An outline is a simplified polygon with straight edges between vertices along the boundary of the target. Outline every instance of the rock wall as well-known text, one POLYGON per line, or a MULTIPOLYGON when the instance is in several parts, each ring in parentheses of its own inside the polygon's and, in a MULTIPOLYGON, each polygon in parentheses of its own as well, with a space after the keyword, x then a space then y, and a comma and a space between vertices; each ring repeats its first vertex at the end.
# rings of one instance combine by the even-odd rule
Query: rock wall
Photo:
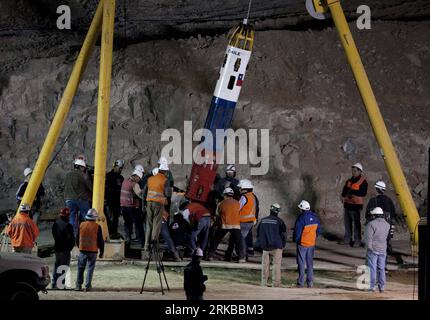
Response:
MULTIPOLYGON (((329 28, 319 31, 262 31, 256 33, 255 47, 233 122, 233 128, 270 128, 270 169, 267 175, 251 177, 261 200, 262 215, 267 214, 270 203, 279 202, 283 209, 283 215, 291 228, 297 211, 296 205, 303 198, 310 200, 322 219, 326 233, 339 235, 343 232, 342 207, 339 197, 344 181, 349 177, 351 164, 360 161, 371 186, 378 179, 389 180, 361 100, 335 29, 329 28)), ((192 120, 196 127, 203 126, 227 42, 226 35, 170 40, 156 40, 130 45, 114 52, 109 141, 108 168, 118 157, 126 160, 125 175, 130 174, 134 164, 141 163, 149 170, 154 166, 164 143, 160 142, 161 132, 168 127, 183 131, 184 120, 192 120)), ((422 207, 426 193, 427 149, 430 144, 430 119, 428 115, 430 95, 430 22, 374 22, 370 31, 358 31, 354 24, 350 25, 398 155, 418 206, 422 207)), ((0 211, 15 208, 14 195, 23 177, 23 168, 34 165, 75 60, 81 40, 80 35, 70 35, 59 42, 59 38, 26 38, 19 36, 2 37, 3 68, 9 66, 0 83, 0 211)), ((88 65, 59 142, 71 135, 47 172, 44 181, 47 192, 47 210, 52 211, 62 205, 63 180, 66 171, 71 169, 74 154, 84 153, 92 165, 94 156, 99 54, 97 48, 88 65)), ((184 187, 192 165, 173 165, 172 170, 178 186, 184 187)), ((238 165, 238 177, 249 177, 249 165, 238 165)), ((393 187, 389 184, 387 193, 394 197, 393 187)))

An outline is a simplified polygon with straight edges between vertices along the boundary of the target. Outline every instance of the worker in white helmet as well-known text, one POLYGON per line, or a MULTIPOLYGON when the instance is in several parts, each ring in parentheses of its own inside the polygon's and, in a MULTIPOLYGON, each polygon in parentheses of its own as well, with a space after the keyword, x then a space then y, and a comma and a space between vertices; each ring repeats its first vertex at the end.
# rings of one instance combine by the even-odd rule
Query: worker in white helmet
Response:
POLYGON ((170 212, 170 207, 172 192, 172 188, 167 177, 169 169, 168 163, 163 162, 159 164, 159 169, 157 174, 148 178, 146 187, 143 191, 144 198, 146 202, 146 233, 144 251, 145 251, 144 255, 149 256, 150 245, 158 246, 159 237, 161 229, 161 225, 164 211, 168 213, 170 212))
POLYGON ((352 247, 358 247, 364 245, 361 240, 361 226, 360 215, 363 208, 364 198, 367 194, 368 183, 363 175, 363 167, 361 163, 355 163, 352 167, 352 177, 347 180, 343 188, 341 195, 341 199, 344 205, 344 224, 345 230, 344 239, 338 244, 348 244, 352 247))
POLYGON ((33 248, 37 238, 39 234, 39 230, 34 221, 29 217, 29 213, 31 209, 29 204, 24 203, 19 206, 19 213, 16 215, 14 217, 8 226, 6 230, 7 235, 10 237, 11 243, 15 253, 16 252, 31 254, 33 248))
POLYGON ((75 237, 79 229, 80 222, 84 221, 86 214, 90 208, 90 204, 89 202, 91 198, 93 189, 92 186, 92 182, 86 172, 86 162, 81 158, 76 158, 74 161, 74 169, 66 174, 64 190, 65 204, 70 210, 70 222, 74 229, 75 237))
POLYGON ((141 210, 142 206, 143 192, 139 185, 139 181, 143 178, 143 173, 138 170, 134 170, 128 179, 125 179, 122 184, 120 196, 120 202, 121 210, 124 220, 124 228, 125 240, 128 244, 130 242, 133 229, 133 225, 135 226, 136 236, 141 248, 143 248, 145 241, 145 235, 143 225, 143 215, 141 210))
POLYGON ((122 183, 123 183, 124 179, 123 175, 121 174, 125 163, 123 159, 117 159, 114 163, 111 171, 106 174, 105 198, 108 210, 107 210, 106 214, 108 217, 108 226, 110 237, 113 239, 117 239, 121 236, 119 235, 118 230, 119 217, 121 213, 120 199, 122 183))
POLYGON ((387 238, 387 256, 393 253, 392 248, 391 240, 394 234, 394 224, 396 220, 396 213, 394 204, 390 197, 385 194, 386 189, 386 185, 384 181, 380 180, 374 184, 376 196, 370 199, 367 205, 365 217, 366 217, 366 221, 370 220, 375 216, 370 214, 371 210, 376 207, 380 207, 384 212, 384 217, 386 221, 390 224, 390 232, 387 238))
POLYGON ((240 190, 238 187, 239 181, 236 177, 236 169, 235 165, 231 164, 226 167, 225 172, 225 177, 221 178, 217 173, 214 184, 215 185, 214 189, 216 193, 216 196, 219 201, 223 200, 223 193, 225 189, 229 187, 229 188, 233 189, 234 193, 234 198, 237 200, 241 199, 240 198, 240 190))
POLYGON ((389 234, 390 226, 388 222, 384 218, 384 212, 381 207, 377 207, 371 209, 370 213, 374 218, 366 223, 365 227, 366 257, 367 265, 370 270, 370 286, 369 291, 375 291, 376 279, 377 278, 379 292, 383 293, 385 289, 385 284, 386 280, 385 271, 387 244, 386 240, 389 234))
MULTIPOLYGON (((43 184, 41 183, 37 192, 30 211, 29 215, 37 225, 41 215, 42 199, 45 194, 45 192, 43 184)), ((23 171, 24 176, 24 180, 20 185, 16 193, 16 198, 18 206, 21 202, 23 196, 28 185, 31 175, 33 171, 31 168, 25 168, 24 173, 23 171)))
POLYGON ((169 167, 169 163, 166 157, 160 157, 159 161, 158 159, 158 164, 159 166, 164 165, 169 169, 165 170, 165 174, 168 180, 171 187, 172 188, 174 188, 174 178, 172 173, 169 167))
POLYGON ((305 280, 305 269, 306 271, 306 283, 308 288, 313 287, 313 261, 317 236, 321 233, 320 228, 320 222, 315 212, 311 211, 310 203, 303 199, 298 206, 301 213, 296 220, 294 229, 293 238, 297 246, 297 260, 299 276, 298 274, 297 285, 299 287, 303 287, 305 280))
POLYGON ((281 287, 281 265, 283 248, 285 247, 287 238, 287 230, 285 222, 278 216, 281 210, 279 203, 273 203, 270 208, 270 214, 261 220, 257 228, 257 240, 258 246, 263 250, 262 259, 262 273, 261 286, 267 286, 268 282, 270 266, 270 257, 272 257, 274 271, 272 278, 272 287, 281 287))

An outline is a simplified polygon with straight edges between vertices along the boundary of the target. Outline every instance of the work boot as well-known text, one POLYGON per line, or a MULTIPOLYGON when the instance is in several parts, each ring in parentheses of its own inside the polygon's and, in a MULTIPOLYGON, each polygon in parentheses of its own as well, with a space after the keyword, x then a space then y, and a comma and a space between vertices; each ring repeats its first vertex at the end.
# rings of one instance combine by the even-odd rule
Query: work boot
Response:
POLYGON ((177 263, 178 262, 182 260, 177 252, 175 252, 174 255, 174 259, 177 263))
POLYGON ((146 249, 143 249, 141 252, 141 259, 144 260, 148 260, 150 256, 150 252, 146 249))
POLYGON ((75 287, 75 291, 82 291, 82 286, 79 285, 75 287))

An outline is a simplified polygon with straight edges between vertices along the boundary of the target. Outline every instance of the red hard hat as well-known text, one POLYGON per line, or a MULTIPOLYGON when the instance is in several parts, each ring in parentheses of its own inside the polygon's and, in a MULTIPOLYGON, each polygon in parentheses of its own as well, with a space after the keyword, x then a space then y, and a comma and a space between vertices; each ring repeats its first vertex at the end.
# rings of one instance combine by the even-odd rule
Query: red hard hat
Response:
POLYGON ((63 207, 65 208, 61 208, 60 211, 60 216, 68 216, 66 217, 70 216, 70 209, 67 207, 63 207))

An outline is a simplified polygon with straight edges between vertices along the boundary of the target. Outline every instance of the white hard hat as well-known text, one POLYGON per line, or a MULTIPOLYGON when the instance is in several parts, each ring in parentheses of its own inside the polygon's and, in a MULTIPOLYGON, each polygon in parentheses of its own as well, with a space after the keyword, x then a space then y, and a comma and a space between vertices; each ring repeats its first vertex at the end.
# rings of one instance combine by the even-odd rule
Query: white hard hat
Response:
POLYGON ((86 215, 85 218, 87 220, 93 220, 93 221, 97 220, 98 216, 97 210, 94 208, 92 208, 88 210, 86 215))
POLYGON ((360 170, 361 171, 363 171, 363 167, 361 163, 354 163, 356 164, 352 165, 353 169, 354 167, 360 170))
POLYGON ((81 167, 86 167, 86 164, 84 160, 82 159, 75 159, 74 164, 74 165, 83 166, 81 167))
POLYGON ((386 190, 386 184, 381 180, 380 180, 376 182, 374 186, 375 188, 380 189, 384 191, 386 190))
POLYGON ((24 171, 24 176, 26 177, 34 171, 30 168, 26 168, 24 171))
POLYGON ((19 210, 21 212, 29 212, 31 209, 29 205, 30 204, 24 203, 20 205, 19 210))
POLYGON ((138 170, 134 170, 132 173, 132 175, 137 175, 141 180, 143 176, 143 172, 142 172, 138 170))
POLYGON ((153 168, 152 171, 152 175, 154 176, 158 174, 159 170, 159 168, 153 168))
POLYGON ((223 194, 226 194, 232 196, 234 195, 234 192, 232 188, 228 187, 223 191, 223 194))
POLYGON ((138 164, 139 165, 136 165, 134 169, 135 171, 139 171, 143 173, 145 172, 144 167, 142 165, 138 164))
POLYGON ((251 181, 247 179, 243 179, 242 181, 241 179, 238 185, 239 188, 244 189, 253 189, 253 186, 251 181))
POLYGON ((373 208, 370 212, 370 214, 375 215, 383 215, 384 213, 382 209, 383 208, 377 207, 373 208))
POLYGON ((117 167, 123 168, 124 166, 124 162, 125 164, 124 160, 120 159, 119 159, 115 161, 114 166, 119 166, 117 167))
POLYGON ((168 162, 166 158, 164 157, 160 157, 159 161, 158 159, 158 164, 168 164, 168 162))
POLYGON ((270 210, 271 211, 278 213, 280 212, 281 208, 281 206, 277 203, 275 203, 271 205, 270 210))
POLYGON ((304 200, 302 200, 298 206, 301 210, 310 210, 310 205, 308 201, 304 200))
POLYGON ((226 168, 225 172, 236 172, 236 170, 235 166, 231 164, 232 165, 228 165, 226 168))
POLYGON ((169 167, 167 163, 160 163, 159 170, 161 170, 168 171, 169 169, 169 167))
POLYGON ((194 255, 199 257, 203 257, 203 253, 202 249, 198 247, 194 252, 194 255))

